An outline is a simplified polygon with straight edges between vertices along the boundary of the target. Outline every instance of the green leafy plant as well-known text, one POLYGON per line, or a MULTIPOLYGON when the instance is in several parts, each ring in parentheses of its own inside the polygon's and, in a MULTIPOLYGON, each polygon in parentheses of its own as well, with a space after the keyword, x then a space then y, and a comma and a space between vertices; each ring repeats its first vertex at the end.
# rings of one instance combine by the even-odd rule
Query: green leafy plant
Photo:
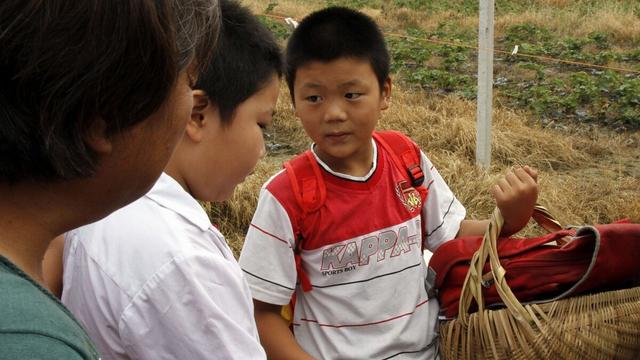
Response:
POLYGON ((275 20, 271 18, 266 16, 260 15, 259 18, 276 37, 277 38, 283 40, 288 38, 291 34, 291 28, 287 26, 284 22, 275 20))
POLYGON ((547 29, 541 28, 535 25, 524 23, 526 24, 513 25, 506 29, 505 36, 505 42, 514 45, 522 43, 529 43, 533 44, 548 41, 551 39, 551 34, 547 29))
POLYGON ((278 5, 278 3, 274 2, 270 2, 267 6, 264 11, 264 13, 268 14, 273 12, 273 11, 278 5))
POLYGON ((594 43, 598 49, 608 49, 612 46, 611 45, 609 41, 609 35, 603 32, 594 32, 589 35, 589 39, 591 39, 594 43))
POLYGON ((327 0, 326 2, 327 6, 340 6, 354 8, 354 9, 371 8, 379 9, 382 5, 382 0, 327 0))

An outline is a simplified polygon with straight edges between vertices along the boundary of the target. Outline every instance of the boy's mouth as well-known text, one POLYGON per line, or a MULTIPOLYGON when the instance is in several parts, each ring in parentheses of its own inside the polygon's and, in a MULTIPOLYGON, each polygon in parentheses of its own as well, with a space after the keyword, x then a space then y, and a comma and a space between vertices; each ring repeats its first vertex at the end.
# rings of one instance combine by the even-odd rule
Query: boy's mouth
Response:
POLYGON ((350 134, 347 132, 335 132, 327 134, 326 133, 325 137, 331 140, 341 140, 347 137, 350 134))

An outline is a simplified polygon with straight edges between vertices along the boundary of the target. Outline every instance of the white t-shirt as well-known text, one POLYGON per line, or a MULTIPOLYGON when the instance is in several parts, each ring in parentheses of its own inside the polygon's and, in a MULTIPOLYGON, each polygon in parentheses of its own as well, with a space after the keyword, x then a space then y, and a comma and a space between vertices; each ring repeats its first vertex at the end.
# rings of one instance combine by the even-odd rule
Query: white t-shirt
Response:
POLYGON ((254 319, 253 304, 245 278, 222 235, 213 227, 201 206, 170 176, 163 173, 150 192, 138 200, 97 222, 69 232, 65 238, 63 291, 62 300, 80 321, 94 341, 104 359, 265 359, 266 355, 260 344, 254 319))
POLYGON ((439 245, 455 236, 465 215, 465 210, 425 155, 421 152, 421 164, 429 194, 423 204, 415 203, 415 189, 408 185, 402 169, 398 169, 383 148, 378 145, 372 172, 363 178, 355 178, 334 172, 318 159, 327 191, 326 202, 319 210, 308 215, 300 222, 301 211, 290 188, 290 181, 283 170, 263 185, 257 209, 248 232, 239 262, 246 275, 254 298, 263 302, 280 305, 287 304, 295 291, 296 301, 292 324, 296 339, 303 349, 318 359, 426 359, 436 357, 438 303, 428 296, 425 284, 428 273, 421 250, 421 242, 428 250, 435 250, 439 245), (299 229, 304 240, 301 252, 302 265, 313 287, 313 291, 303 292, 297 281, 294 253, 296 235, 299 229))

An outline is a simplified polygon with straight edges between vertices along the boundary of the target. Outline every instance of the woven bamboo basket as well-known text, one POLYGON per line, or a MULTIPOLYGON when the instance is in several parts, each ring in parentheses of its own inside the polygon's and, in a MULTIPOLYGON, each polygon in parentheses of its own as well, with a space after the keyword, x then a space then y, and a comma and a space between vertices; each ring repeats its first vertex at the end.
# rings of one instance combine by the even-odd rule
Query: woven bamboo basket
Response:
POLYGON ((523 305, 516 298, 506 282, 504 268, 501 267, 497 252, 496 240, 504 221, 500 212, 496 207, 481 246, 472 258, 462 291, 457 318, 440 323, 440 355, 442 359, 616 359, 640 359, 640 287, 575 297, 544 303, 523 305), (492 279, 506 308, 491 310, 485 308, 482 296, 482 280, 487 281, 488 277, 492 279), (488 257, 492 272, 483 276, 482 271, 488 257), (478 312, 469 313, 473 300, 477 303, 478 312))

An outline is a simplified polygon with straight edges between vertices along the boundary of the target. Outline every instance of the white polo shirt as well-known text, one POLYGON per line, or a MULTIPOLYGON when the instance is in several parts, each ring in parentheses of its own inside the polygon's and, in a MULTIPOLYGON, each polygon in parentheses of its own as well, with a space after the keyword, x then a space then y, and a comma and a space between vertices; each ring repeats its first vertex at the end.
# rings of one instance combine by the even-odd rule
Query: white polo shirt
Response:
POLYGON ((97 222, 69 232, 66 237, 64 255, 64 287, 62 300, 85 327, 104 359, 265 359, 266 355, 259 342, 250 292, 243 274, 222 234, 212 226, 202 207, 170 176, 163 173, 150 192, 138 200, 97 222))

